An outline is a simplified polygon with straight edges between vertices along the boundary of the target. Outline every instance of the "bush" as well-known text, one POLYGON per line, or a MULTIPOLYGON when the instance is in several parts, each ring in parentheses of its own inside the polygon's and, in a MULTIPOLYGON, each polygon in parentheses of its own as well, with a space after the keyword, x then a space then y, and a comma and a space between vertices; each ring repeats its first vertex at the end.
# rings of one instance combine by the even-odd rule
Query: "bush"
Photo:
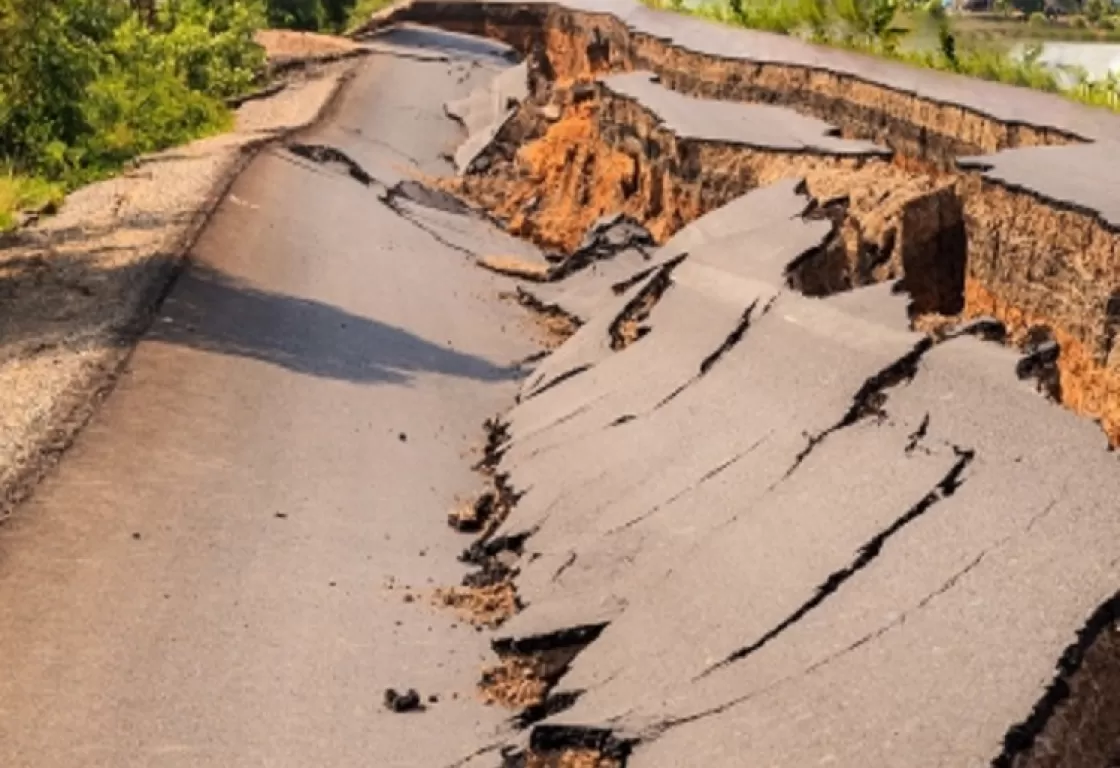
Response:
POLYGON ((1029 16, 1029 24, 1033 27, 1043 27, 1047 25, 1048 21, 1045 15, 1039 11, 1034 11, 1029 16))
MULTIPOLYGON (((365 24, 373 14, 391 5, 394 0, 358 0, 348 12, 345 26, 345 30, 353 30, 365 24)), ((671 8, 681 12, 684 8, 684 0, 669 0, 671 8)))
POLYGON ((269 26, 311 31, 322 29, 325 25, 326 15, 321 0, 269 0, 267 10, 267 18, 269 26))
POLYGON ((172 62, 176 73, 191 90, 224 99, 246 92, 259 77, 265 65, 265 53, 254 41, 254 34, 266 21, 263 7, 254 3, 219 0, 208 3, 196 0, 181 5, 174 16, 167 12, 160 22, 165 31, 161 41, 164 53, 172 62))
POLYGON ((267 0, 267 18, 270 26, 309 31, 340 31, 355 26, 356 18, 361 17, 361 23, 373 13, 389 4, 390 0, 267 0))
POLYGON ((231 117, 221 100, 249 89, 263 71, 264 53, 253 41, 253 34, 264 19, 262 0, 171 0, 157 4, 155 15, 134 11, 134 0, 0 0, 0 168, 8 168, 6 201, 14 200, 12 177, 38 177, 72 186, 109 173, 137 154, 155 151, 229 126, 231 117))
POLYGON ((17 224, 16 212, 26 210, 50 210, 58 206, 62 201, 63 191, 60 185, 48 182, 40 178, 15 175, 10 171, 0 172, 0 232, 7 231, 17 224))

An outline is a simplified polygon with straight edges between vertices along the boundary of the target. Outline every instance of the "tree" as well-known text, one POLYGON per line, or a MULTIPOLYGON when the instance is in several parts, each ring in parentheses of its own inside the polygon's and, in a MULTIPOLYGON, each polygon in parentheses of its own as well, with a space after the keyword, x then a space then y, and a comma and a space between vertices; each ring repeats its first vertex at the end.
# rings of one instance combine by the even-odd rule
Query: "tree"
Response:
POLYGON ((1107 15, 1112 11, 1112 4, 1111 0, 1085 0, 1082 11, 1086 18, 1093 23, 1098 23, 1107 15))
POLYGON ((75 184, 105 174, 137 154, 159 149, 226 126, 231 118, 220 100, 248 89, 263 69, 263 53, 253 40, 254 31, 264 19, 259 0, 169 0, 150 5, 137 0, 0 0, 0 168, 75 184))

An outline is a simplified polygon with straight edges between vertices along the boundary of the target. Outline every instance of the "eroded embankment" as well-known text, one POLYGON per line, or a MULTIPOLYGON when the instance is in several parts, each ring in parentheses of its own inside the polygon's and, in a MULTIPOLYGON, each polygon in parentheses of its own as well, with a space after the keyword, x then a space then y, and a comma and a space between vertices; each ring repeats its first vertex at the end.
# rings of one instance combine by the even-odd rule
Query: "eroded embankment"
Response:
POLYGON ((620 212, 644 224, 660 243, 691 221, 750 190, 789 177, 803 178, 816 210, 809 215, 834 220, 834 238, 789 271, 790 285, 810 295, 822 295, 910 274, 923 278, 905 286, 913 297, 915 314, 960 312, 964 258, 963 218, 953 176, 909 173, 879 155, 832 155, 683 139, 666 129, 641 105, 602 86, 595 89, 554 90, 549 105, 525 104, 517 130, 500 133, 487 173, 470 175, 448 182, 450 187, 495 214, 514 233, 566 254, 576 251, 587 230, 604 215, 620 212))
POLYGON ((525 54, 544 52, 551 78, 559 82, 582 79, 609 72, 649 69, 675 90, 710 99, 759 102, 786 106, 842 127, 845 135, 879 141, 903 155, 951 166, 955 156, 993 152, 1008 148, 1071 143, 1081 139, 1071 132, 999 120, 981 112, 954 104, 925 100, 909 92, 850 75, 800 65, 726 58, 693 52, 633 28, 609 13, 593 13, 545 3, 415 2, 395 12, 390 20, 414 22, 501 40, 525 54))
MULTIPOLYGON (((1101 218, 985 178, 981 171, 944 170, 953 155, 1072 140, 1051 130, 1004 124, 978 114, 925 101, 883 88, 803 71, 797 78, 779 67, 701 57, 627 31, 611 18, 546 6, 507 7, 473 4, 435 15, 439 25, 499 37, 529 54, 531 98, 504 126, 476 172, 459 180, 459 191, 506 221, 510 230, 549 249, 570 253, 597 216, 623 211, 647 226, 659 243, 702 214, 751 189, 784 177, 802 177, 824 215, 837 217, 837 238, 791 277, 791 284, 816 296, 880 280, 902 278, 915 299, 915 314, 998 318, 1007 326, 1012 344, 1051 338, 1058 344, 1057 381, 1049 390, 1075 412, 1100 422, 1112 445, 1120 444, 1120 360, 1113 352, 1120 315, 1120 234, 1101 218), (786 151, 677 136, 637 101, 588 79, 640 66, 654 70, 663 85, 690 93, 782 103, 835 122, 846 136, 874 137, 896 150, 892 156, 832 155, 811 149, 786 151)), ((420 3, 411 13, 425 18, 444 6, 420 3)), ((919 327, 938 327, 937 317, 925 317, 919 327)))

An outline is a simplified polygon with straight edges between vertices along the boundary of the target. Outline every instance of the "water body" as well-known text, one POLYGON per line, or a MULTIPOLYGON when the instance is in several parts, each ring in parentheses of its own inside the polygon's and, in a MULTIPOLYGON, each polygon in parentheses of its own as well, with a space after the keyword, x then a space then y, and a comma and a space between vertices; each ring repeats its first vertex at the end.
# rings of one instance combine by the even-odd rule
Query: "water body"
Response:
MULTIPOLYGON (((1120 72, 1120 44, 1112 43, 1072 42, 1045 42, 1040 60, 1049 65, 1061 68, 1075 67, 1083 69, 1094 79, 1100 79, 1112 72, 1120 72)), ((1020 52, 1025 50, 1025 46, 1020 46, 1016 49, 1020 52)))

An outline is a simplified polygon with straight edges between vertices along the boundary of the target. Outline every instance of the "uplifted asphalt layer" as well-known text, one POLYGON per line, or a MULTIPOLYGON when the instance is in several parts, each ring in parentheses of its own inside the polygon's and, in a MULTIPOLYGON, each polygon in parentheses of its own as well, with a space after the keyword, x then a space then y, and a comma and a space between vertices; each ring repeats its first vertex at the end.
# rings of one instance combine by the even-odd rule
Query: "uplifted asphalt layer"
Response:
POLYGON ((612 93, 637 101, 659 118, 667 129, 679 137, 707 141, 743 144, 769 150, 802 151, 822 155, 870 155, 889 156, 891 152, 870 142, 846 140, 835 136, 836 128, 818 119, 802 115, 791 109, 769 105, 700 99, 681 94, 661 86, 657 77, 651 72, 638 71, 604 77, 599 81, 612 93))
POLYGON ((1096 608, 1114 593, 1120 570, 1115 544, 1120 524, 1110 512, 1120 481, 1099 429, 1050 402, 1015 376, 1016 352, 964 335, 936 345, 908 329, 902 300, 886 284, 818 300, 785 290, 781 265, 820 243, 827 229, 801 217, 807 203, 791 181, 748 194, 683 229, 663 250, 684 255, 649 319, 650 332, 626 349, 610 351, 603 331, 620 306, 611 299, 555 354, 586 361, 586 368, 525 399, 508 414, 508 439, 497 468, 521 498, 500 533, 531 533, 517 584, 527 607, 500 631, 507 638, 547 637, 574 626, 609 623, 603 634, 578 656, 557 690, 580 693, 574 705, 544 721, 542 727, 609 728, 619 737, 639 739, 631 765, 981 765, 999 756, 1010 728, 1026 720, 1055 677, 1057 661, 1096 608))
POLYGON ((466 97, 448 103, 445 107, 448 114, 462 123, 468 133, 468 137, 456 150, 454 156, 456 168, 460 173, 467 171, 475 159, 491 142, 515 111, 518 104, 528 96, 527 64, 521 63, 506 69, 484 85, 474 90, 466 97))
MULTIPOLYGON (((1019 149, 1010 161, 983 158, 981 165, 996 166, 988 178, 1001 182, 1005 175, 1010 186, 1041 196, 1056 205, 1097 215, 1109 228, 1120 228, 1120 224, 1107 183, 1120 169, 1116 143, 1120 141, 1120 116, 1111 110, 1084 105, 1058 95, 910 65, 883 58, 809 43, 792 37, 729 26, 693 16, 654 9, 634 0, 563 0, 545 3, 526 3, 522 0, 486 0, 482 5, 553 6, 580 12, 613 16, 635 33, 654 39, 660 44, 712 57, 714 63, 741 60, 746 63, 783 65, 816 73, 853 78, 855 90, 864 82, 935 104, 957 107, 964 113, 988 116, 1010 127, 1027 126, 1055 131, 1074 144, 1087 143, 1087 147, 1032 147, 1019 149)), ((458 4, 455 0, 413 0, 407 6, 437 18, 441 8, 458 4)), ((980 126, 966 126, 967 130, 980 130, 980 126)))
MULTIPOLYGON (((564 0, 547 4, 581 11, 614 16, 635 31, 684 49, 721 58, 790 65, 851 76, 901 92, 914 94, 938 103, 954 105, 1010 123, 1052 128, 1089 141, 1120 140, 1120 118, 1110 112, 1075 103, 1052 94, 909 65, 882 58, 809 43, 795 38, 720 24, 701 18, 650 8, 635 0, 564 0)), ((486 0, 497 5, 525 5, 524 0, 486 0)), ((414 0, 412 6, 437 5, 447 0, 414 0)))
POLYGON ((1120 200, 1115 192, 1115 174, 1120 168, 1120 142, 1109 141, 1090 144, 1024 148, 1003 151, 992 155, 958 159, 960 168, 979 170, 982 176, 1009 188, 1035 194, 1059 204, 1097 217, 1114 229, 1120 229, 1120 200))

